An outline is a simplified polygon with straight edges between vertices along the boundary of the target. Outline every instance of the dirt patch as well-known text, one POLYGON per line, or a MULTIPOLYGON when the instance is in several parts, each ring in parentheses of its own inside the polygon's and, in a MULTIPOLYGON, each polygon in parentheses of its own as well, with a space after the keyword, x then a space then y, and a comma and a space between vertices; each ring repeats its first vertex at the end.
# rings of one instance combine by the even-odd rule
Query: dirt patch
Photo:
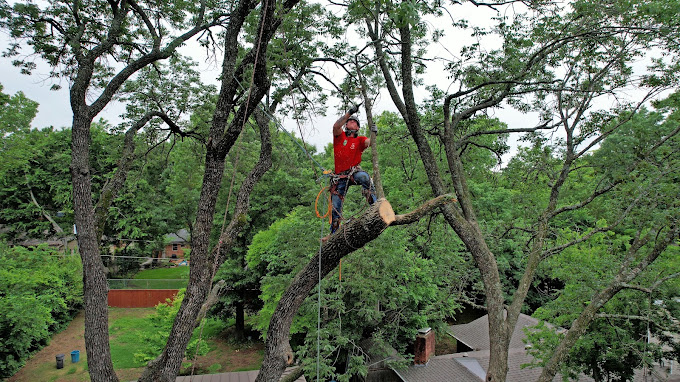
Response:
MULTIPOLYGON (((52 337, 50 344, 35 354, 8 382, 31 382, 38 381, 61 382, 85 382, 90 380, 87 368, 87 356, 85 351, 84 332, 84 312, 80 312, 65 329, 52 337), (65 354, 63 369, 56 369, 56 354, 65 354), (80 350, 80 361, 72 364, 70 352, 74 350, 80 350)), ((254 341, 243 344, 234 344, 228 340, 232 334, 228 331, 217 338, 209 339, 212 350, 204 356, 199 356, 195 361, 194 375, 258 369, 262 362, 264 351, 263 343, 254 341)), ((139 308, 135 309, 117 308, 109 308, 109 324, 123 317, 144 317, 154 312, 154 308, 139 308)), ((144 368, 116 369, 116 374, 121 381, 131 381, 137 379, 141 374, 144 368)), ((185 359, 184 366, 180 373, 186 375, 191 374, 191 365, 194 359, 185 359)))
MULTIPOLYGON (((85 349, 84 332, 84 311, 80 311, 64 330, 52 336, 49 344, 31 357, 26 363, 8 382, 30 382, 39 381, 62 382, 81 382, 90 380, 87 370, 87 357, 85 349), (56 354, 64 354, 64 369, 56 369, 56 354), (79 362, 71 363, 71 353, 74 349, 80 351, 79 362)), ((154 308, 144 309, 131 309, 109 308, 109 322, 112 322, 124 316, 131 317, 141 317, 146 316, 153 312, 154 308)), ((117 375, 124 381, 136 379, 141 373, 141 369, 132 369, 116 370, 117 375)))
MULTIPOLYGON (((235 345, 220 341, 218 341, 213 344, 216 348, 204 356, 198 356, 195 361, 191 359, 184 360, 194 364, 194 375, 251 370, 259 369, 263 360, 264 348, 264 344, 260 342, 255 342, 242 345, 235 345)), ((191 375, 191 366, 188 365, 180 371, 180 375, 191 375)))
POLYGON ((43 365, 50 362, 56 369, 56 354, 65 354, 64 363, 64 369, 68 370, 71 365, 71 358, 70 353, 74 350, 79 350, 81 354, 79 363, 84 362, 85 345, 84 338, 84 312, 81 311, 64 330, 52 337, 50 344, 35 354, 32 358, 27 361, 26 365, 7 381, 12 382, 16 382, 29 381, 34 380, 28 376, 35 375, 36 371, 43 365))

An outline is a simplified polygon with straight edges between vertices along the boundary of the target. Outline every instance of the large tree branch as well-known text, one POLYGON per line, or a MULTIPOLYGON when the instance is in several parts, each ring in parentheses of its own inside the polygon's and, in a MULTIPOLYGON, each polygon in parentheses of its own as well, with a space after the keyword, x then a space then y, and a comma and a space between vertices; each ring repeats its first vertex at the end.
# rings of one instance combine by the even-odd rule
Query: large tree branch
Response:
POLYGON ((537 382, 551 382, 558 371, 560 365, 567 356, 569 351, 590 325, 595 318, 598 310, 644 270, 676 239, 679 231, 678 226, 672 226, 664 237, 660 239, 643 259, 634 267, 629 266, 632 260, 650 239, 656 228, 646 235, 643 239, 639 239, 639 232, 627 253, 618 273, 606 288, 599 291, 591 298, 590 302, 572 324, 565 337, 558 346, 544 368, 537 382))
POLYGON ((108 180, 102 189, 99 199, 95 207, 95 220, 96 232, 98 239, 102 236, 109 208, 120 190, 123 189, 128 173, 135 159, 135 137, 138 131, 150 121, 153 117, 159 117, 171 126, 177 126, 166 114, 158 111, 154 111, 146 114, 138 120, 126 131, 121 156, 117 164, 114 176, 108 180))
MULTIPOLYGON (((194 27, 172 40, 162 49, 160 49, 160 42, 154 41, 154 48, 146 54, 133 61, 115 75, 108 83, 100 95, 91 105, 88 109, 89 115, 93 116, 97 114, 110 102, 114 95, 128 78, 142 68, 154 62, 170 57, 178 47, 194 36, 203 31, 221 23, 220 14, 211 21, 204 23, 203 18, 197 19, 194 27)), ((112 46, 113 41, 110 41, 92 50, 90 54, 94 59, 98 58, 112 46)), ((203 15, 205 11, 205 0, 202 0, 199 15, 203 15)), ((111 35, 116 31, 112 28, 111 35)))
POLYGON ((445 194, 437 197, 426 202, 414 210, 406 214, 396 215, 395 220, 391 225, 392 226, 404 225, 414 223, 434 210, 448 203, 453 203, 457 201, 452 194, 445 194))
POLYGON ((377 34, 377 30, 371 24, 370 20, 366 20, 367 30, 370 37, 373 40, 375 53, 382 73, 385 80, 388 91, 394 103, 401 115, 405 117, 407 114, 404 102, 399 95, 396 85, 386 61, 385 54, 383 50, 382 41, 377 34))
POLYGON ((148 31, 152 38, 153 42, 153 49, 156 50, 160 48, 161 41, 155 27, 154 26, 146 13, 139 5, 136 1, 132 0, 127 0, 129 1, 134 11, 143 21, 146 26, 148 31))
POLYGON ((271 168, 272 162, 272 146, 269 128, 269 118, 262 110, 257 109, 254 113, 260 132, 261 141, 260 158, 243 182, 241 187, 237 195, 236 204, 232 218, 229 224, 220 235, 218 244, 213 250, 211 256, 214 260, 215 264, 222 264, 231 248, 238 235, 246 225, 247 221, 246 215, 249 209, 250 195, 254 187, 266 172, 271 168))
POLYGON ((319 251, 295 277, 281 297, 270 321, 265 347, 265 355, 256 382, 278 382, 286 364, 290 362, 288 353, 290 328, 294 317, 305 299, 317 283, 330 272, 337 267, 341 258, 362 247, 376 238, 394 221, 395 217, 391 206, 387 200, 381 198, 369 208, 364 214, 342 226, 323 243, 319 251))

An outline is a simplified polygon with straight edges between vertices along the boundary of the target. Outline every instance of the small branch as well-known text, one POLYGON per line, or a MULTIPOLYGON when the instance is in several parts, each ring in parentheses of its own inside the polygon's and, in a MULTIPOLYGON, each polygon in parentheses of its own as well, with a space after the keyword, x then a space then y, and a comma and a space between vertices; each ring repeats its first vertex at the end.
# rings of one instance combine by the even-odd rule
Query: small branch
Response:
POLYGON ((32 191, 32 189, 29 183, 28 182, 28 177, 29 176, 25 175, 28 187, 29 187, 29 193, 32 201, 34 205, 36 205, 40 210, 44 217, 51 223, 54 230, 58 233, 62 233, 64 232, 62 228, 57 224, 48 212, 43 209, 36 199, 32 191))
POLYGON ((205 316, 210 308, 217 302, 219 301, 220 294, 226 283, 226 280, 219 280, 213 287, 211 291, 202 305, 197 316, 195 323, 195 327, 199 326, 201 321, 205 316))
POLYGON ((139 16, 143 21, 147 27, 148 30, 151 35, 154 42, 153 46, 155 51, 160 48, 160 43, 161 41, 157 33, 155 28, 144 11, 139 5, 136 1, 129 1, 133 9, 139 16))
POLYGON ((304 374, 304 368, 300 366, 291 371, 289 374, 285 375, 281 378, 280 382, 293 382, 299 378, 304 374))
POLYGON ((621 283, 621 288, 637 290, 650 294, 654 292, 657 288, 667 281, 674 278, 680 277, 680 272, 677 272, 660 279, 654 282, 651 286, 647 287, 625 283, 621 283))
POLYGON ((549 126, 547 122, 536 127, 530 128, 519 128, 501 129, 484 131, 480 131, 474 132, 467 134, 460 139, 461 143, 465 141, 472 137, 484 135, 495 134, 504 134, 524 132, 535 132, 539 130, 550 130, 556 127, 554 125, 550 125, 549 126))

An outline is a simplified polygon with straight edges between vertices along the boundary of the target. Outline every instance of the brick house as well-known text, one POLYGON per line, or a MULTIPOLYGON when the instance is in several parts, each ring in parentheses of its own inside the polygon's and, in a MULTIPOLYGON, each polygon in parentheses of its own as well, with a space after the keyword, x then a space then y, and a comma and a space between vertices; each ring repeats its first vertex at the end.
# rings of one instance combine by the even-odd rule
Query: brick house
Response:
POLYGON ((191 248, 190 243, 190 237, 189 233, 186 229, 182 229, 174 233, 166 234, 164 240, 165 245, 162 251, 158 252, 157 258, 183 259, 191 248))

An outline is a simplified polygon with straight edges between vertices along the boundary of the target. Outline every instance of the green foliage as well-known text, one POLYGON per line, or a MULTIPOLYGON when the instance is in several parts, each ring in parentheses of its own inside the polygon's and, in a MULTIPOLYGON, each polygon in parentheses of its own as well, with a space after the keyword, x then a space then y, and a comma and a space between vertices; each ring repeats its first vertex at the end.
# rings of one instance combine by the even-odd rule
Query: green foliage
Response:
MULTIPOLYGON (((157 357, 165 346, 171 329, 184 297, 184 289, 181 289, 175 299, 166 303, 162 303, 156 306, 156 312, 152 315, 144 319, 148 330, 140 334, 143 343, 135 349, 134 356, 134 361, 140 366, 157 357)), ((199 327, 195 328, 185 354, 186 358, 193 358, 196 354, 205 355, 211 349, 205 340, 215 336, 224 329, 224 323, 218 320, 207 318, 203 324, 204 328, 199 327)))
POLYGON ((5 139, 12 134, 24 132, 30 129, 31 123, 37 113, 38 103, 27 98, 22 91, 10 96, 2 92, 3 87, 0 83, 0 141, 3 145, 3 149, 7 149, 5 139))
MULTIPOLYGON (((637 232, 642 235, 659 230, 658 235, 664 235, 666 225, 674 224, 678 214, 677 156, 672 154, 678 148, 678 140, 672 133, 678 126, 672 121, 673 112, 666 115, 642 110, 608 137, 597 151, 585 160, 590 165, 584 176, 574 177, 576 184, 567 190, 570 195, 577 194, 600 176, 610 182, 621 182, 620 186, 567 219, 560 220, 563 224, 557 232, 561 243, 568 242, 621 219, 613 228, 594 235, 588 241, 569 247, 545 263, 548 276, 561 282, 564 286, 536 311, 534 315, 566 329, 590 302, 591 296, 609 286, 617 273, 635 266, 651 251, 652 243, 643 246, 635 257, 627 258, 637 232), (670 138, 659 146, 664 137, 670 138)), ((674 323, 680 315, 680 311, 674 300, 680 292, 680 284, 674 275, 680 267, 680 251, 677 246, 671 245, 633 281, 641 290, 622 290, 601 309, 588 330, 577 342, 562 367, 563 373, 573 375, 583 372, 598 380, 631 380, 635 369, 663 359, 678 359, 678 342, 670 335, 678 329, 674 323)), ((550 356, 558 343, 551 339, 555 334, 540 333, 532 340, 535 356, 544 360, 550 356)), ((671 98, 658 104, 677 108, 671 98)))
POLYGON ((41 130, 31 129, 26 125, 26 129, 19 129, 3 139, 3 159, 0 165, 0 218, 6 226, 5 236, 13 237, 28 233, 30 237, 41 236, 43 230, 51 230, 51 225, 42 214, 44 210, 60 224, 68 228, 72 220, 67 215, 71 209, 70 194, 70 176, 69 172, 70 156, 70 131, 66 130, 58 131, 53 128, 48 128, 41 130), (56 216, 58 211, 66 212, 66 216, 62 218, 56 216), (33 203, 31 192, 38 204, 33 203))
MULTIPOLYGON (((48 213, 65 232, 69 233, 73 223, 73 210, 71 198, 70 156, 71 152, 71 129, 57 130, 51 127, 39 130, 35 129, 15 132, 6 139, 7 150, 3 152, 3 158, 8 159, 0 165, 0 218, 5 226, 4 236, 10 239, 22 236, 43 238, 57 235, 50 223, 43 214, 48 213)), ((99 189, 110 175, 118 158, 120 137, 109 133, 110 126, 104 121, 93 124, 91 140, 93 183, 95 188, 99 189)))
POLYGON ((76 257, 63 257, 44 246, 29 249, 21 247, 10 247, 0 242, 0 309, 3 313, 0 317, 0 338, 4 338, 0 346, 0 378, 6 378, 12 375, 26 360, 31 354, 48 343, 50 336, 67 324, 82 305, 82 284, 80 260, 76 257))
MULTIPOLYGON (((226 292, 212 312, 223 318, 238 316, 241 321, 244 314, 255 314, 263 305, 257 295, 264 270, 247 266, 246 251, 254 235, 268 227, 287 212, 299 205, 311 206, 320 186, 314 183, 315 174, 309 159, 304 154, 293 139, 303 144, 299 139, 274 130, 272 134, 273 151, 272 156, 272 167, 267 174, 255 187, 250 197, 251 203, 247 217, 248 223, 228 257, 217 273, 216 279, 225 280, 232 290, 226 292)), ((225 209, 232 213, 235 203, 236 193, 247 173, 258 159, 259 145, 253 129, 245 129, 227 161, 223 189, 218 202, 213 241, 217 240, 216 235, 222 231, 225 209), (233 187, 232 195, 230 201, 228 191, 233 187)), ((310 153, 314 152, 313 147, 306 146, 310 153)), ((235 333, 244 339, 246 333, 235 333)), ((245 327, 238 327, 238 331, 244 331, 245 327)), ((227 212, 227 219, 232 215, 227 212)))
MULTIPOLYGON (((306 299, 291 327, 293 344, 304 365, 315 365, 317 329, 317 309, 321 309, 322 320, 321 339, 322 375, 346 381, 351 375, 365 375, 367 370, 363 356, 369 349, 360 348, 360 342, 368 337, 377 343, 393 347, 404 353, 412 342, 418 329, 427 326, 437 327, 445 318, 453 315, 458 305, 452 291, 464 284, 451 284, 452 279, 463 278, 465 262, 455 246, 447 248, 439 245, 443 236, 449 235, 445 230, 433 229, 428 239, 422 230, 426 227, 418 226, 414 229, 389 229, 368 246, 344 258, 342 264, 342 281, 339 280, 339 270, 333 272, 321 282, 320 307, 316 289, 306 299), (349 364, 342 366, 336 359, 350 359, 349 364)), ((248 252, 248 267, 263 272, 261 296, 265 306, 255 318, 254 326, 265 334, 270 318, 281 295, 299 269, 306 264, 318 248, 318 238, 328 230, 328 220, 315 219, 311 207, 298 207, 289 214, 255 236, 248 252)), ((439 221, 438 228, 443 227, 439 221)))

